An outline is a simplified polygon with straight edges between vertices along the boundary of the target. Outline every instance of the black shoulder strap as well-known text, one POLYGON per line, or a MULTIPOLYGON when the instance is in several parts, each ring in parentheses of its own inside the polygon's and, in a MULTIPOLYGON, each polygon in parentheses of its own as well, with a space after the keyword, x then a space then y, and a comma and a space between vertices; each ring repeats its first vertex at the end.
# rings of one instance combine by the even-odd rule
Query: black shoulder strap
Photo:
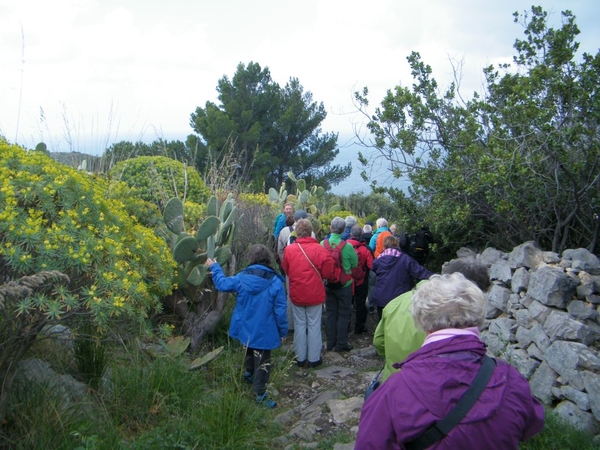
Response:
POLYGON ((425 449, 447 436, 452 429, 462 420, 476 402, 487 385, 495 367, 495 361, 487 356, 484 356, 482 364, 472 383, 451 411, 442 419, 431 426, 416 438, 412 441, 405 443, 404 446, 407 450, 420 450, 425 449))

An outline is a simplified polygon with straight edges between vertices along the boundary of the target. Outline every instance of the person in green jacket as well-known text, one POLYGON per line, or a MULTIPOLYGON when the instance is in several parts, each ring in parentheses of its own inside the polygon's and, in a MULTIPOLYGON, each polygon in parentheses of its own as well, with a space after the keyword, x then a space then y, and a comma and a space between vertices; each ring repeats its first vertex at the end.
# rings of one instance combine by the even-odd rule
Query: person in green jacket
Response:
MULTIPOLYGON (((391 374, 399 371, 393 366, 405 360, 407 356, 417 350, 422 346, 426 336, 425 332, 417 328, 414 322, 412 314, 412 299, 415 288, 397 297, 387 304, 383 310, 382 317, 378 324, 373 337, 373 343, 379 355, 385 357, 385 364, 382 374, 382 381, 386 380, 391 374)), ((442 274, 450 274, 456 272, 460 272, 469 280, 476 284, 485 293, 491 284, 487 267, 473 259, 459 258, 446 263, 442 269, 442 274)), ((423 280, 417 284, 417 287, 429 281, 423 280)))
MULTIPOLYGON (((348 342, 349 338, 349 329, 352 312, 352 277, 342 286, 333 287, 329 285, 326 286, 326 327, 327 349, 340 352, 352 350, 353 346, 348 342)), ((346 245, 344 240, 344 245, 341 250, 341 264, 342 268, 346 274, 350 275, 353 268, 357 267, 358 263, 358 257, 352 245, 346 245)), ((340 217, 334 217, 331 222, 330 229, 331 233, 327 243, 334 249, 342 243, 341 235, 344 231, 346 224, 345 220, 340 217)), ((325 240, 320 243, 325 247, 325 240)))

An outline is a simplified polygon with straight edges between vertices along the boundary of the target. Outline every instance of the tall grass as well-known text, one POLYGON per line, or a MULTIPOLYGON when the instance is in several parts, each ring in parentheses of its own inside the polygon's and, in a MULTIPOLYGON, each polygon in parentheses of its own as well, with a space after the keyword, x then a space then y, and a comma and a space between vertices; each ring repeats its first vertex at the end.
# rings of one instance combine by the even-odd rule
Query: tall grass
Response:
POLYGON ((185 355, 176 358, 169 356, 152 358, 141 350, 129 348, 121 354, 121 359, 113 358, 98 389, 90 391, 89 401, 84 404, 70 404, 60 390, 48 385, 36 384, 18 385, 13 396, 9 414, 0 439, 0 448, 15 449, 244 449, 268 448, 272 438, 281 433, 273 423, 274 412, 256 404, 251 386, 242 381, 244 350, 238 343, 230 342, 224 352, 206 367, 193 371, 188 370, 191 359, 185 355))

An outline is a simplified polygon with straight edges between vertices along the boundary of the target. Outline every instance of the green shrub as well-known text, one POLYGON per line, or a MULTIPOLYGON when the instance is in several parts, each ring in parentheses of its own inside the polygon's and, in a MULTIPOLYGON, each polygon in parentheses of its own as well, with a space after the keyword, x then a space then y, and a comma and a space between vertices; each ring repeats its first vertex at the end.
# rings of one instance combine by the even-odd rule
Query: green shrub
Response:
POLYGON ((210 193, 196 170, 176 160, 161 156, 142 156, 136 158, 124 160, 116 164, 109 172, 109 176, 113 179, 121 180, 131 187, 135 187, 140 198, 158 205, 161 209, 171 197, 179 197, 182 201, 186 199, 198 204, 205 202, 208 198, 210 193))

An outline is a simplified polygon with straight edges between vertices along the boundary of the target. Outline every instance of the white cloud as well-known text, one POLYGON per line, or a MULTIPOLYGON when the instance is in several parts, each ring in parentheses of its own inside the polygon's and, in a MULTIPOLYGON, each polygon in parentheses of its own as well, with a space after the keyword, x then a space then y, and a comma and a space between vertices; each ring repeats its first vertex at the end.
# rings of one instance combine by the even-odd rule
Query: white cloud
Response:
MULTIPOLYGON (((104 141, 97 136, 108 134, 122 140, 155 139, 155 129, 174 139, 183 139, 191 132, 189 117, 196 107, 217 99, 216 82, 224 75, 232 76, 238 63, 253 61, 269 67, 276 82, 284 85, 290 77, 296 77, 330 113, 323 129, 338 132, 346 139, 352 134, 352 92, 365 86, 370 88, 372 105, 378 104, 387 89, 412 83, 406 57, 413 50, 419 51, 442 87, 453 79, 449 57, 464 61, 463 88, 468 93, 480 87, 483 66, 511 61, 513 40, 522 34, 520 27, 512 23, 512 11, 530 9, 529 1, 482 2, 478 0, 429 0, 425 2, 383 0, 367 3, 362 0, 308 0, 301 2, 221 0, 217 2, 177 0, 168 3, 158 0, 0 0, 0 102, 0 133, 29 147, 42 138, 56 143, 64 142, 64 114, 79 134, 95 134, 99 152, 104 141), (45 112, 45 119, 40 121, 40 108, 45 112)), ((578 17, 584 49, 596 53, 598 46, 597 20, 600 9, 594 1, 574 0, 568 5, 578 17)), ((560 11, 561 1, 541 1, 546 10, 560 11)), ((558 11, 552 23, 559 25, 558 11)))

